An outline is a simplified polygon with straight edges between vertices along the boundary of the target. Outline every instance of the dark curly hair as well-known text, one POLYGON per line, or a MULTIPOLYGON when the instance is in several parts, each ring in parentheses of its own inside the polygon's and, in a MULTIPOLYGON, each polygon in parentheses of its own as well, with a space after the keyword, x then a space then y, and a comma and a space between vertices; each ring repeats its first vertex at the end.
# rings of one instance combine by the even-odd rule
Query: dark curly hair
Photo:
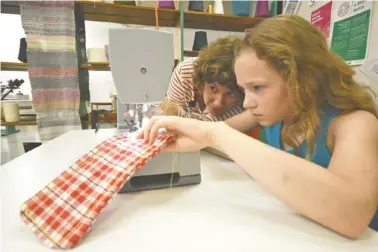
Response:
POLYGON ((200 50, 198 59, 195 62, 195 69, 193 75, 194 80, 194 84, 199 90, 203 90, 204 82, 217 82, 223 86, 237 92, 237 93, 242 94, 241 90, 237 84, 236 77, 233 70, 234 52, 237 45, 242 42, 241 38, 237 36, 227 36, 218 39, 212 42, 206 47, 200 50))

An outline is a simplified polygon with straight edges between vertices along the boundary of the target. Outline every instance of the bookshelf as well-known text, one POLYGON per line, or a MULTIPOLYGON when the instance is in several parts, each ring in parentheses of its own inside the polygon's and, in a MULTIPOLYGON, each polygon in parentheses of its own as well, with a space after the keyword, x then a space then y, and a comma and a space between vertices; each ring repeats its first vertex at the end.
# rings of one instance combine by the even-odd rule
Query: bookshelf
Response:
POLYGON ((28 69, 28 65, 27 63, 11 62, 0 62, 1 67, 1 71, 27 71, 28 69))
MULTIPOLYGON (((135 6, 121 4, 89 1, 76 1, 76 3, 82 7, 85 20, 93 21, 108 22, 127 24, 136 24, 150 26, 155 26, 155 11, 153 7, 135 6)), ((184 24, 185 28, 227 31, 244 32, 246 29, 251 28, 261 21, 263 20, 263 18, 257 17, 249 17, 226 15, 216 14, 212 14, 204 12, 184 11, 184 24)), ((177 27, 177 25, 180 21, 180 11, 178 10, 160 8, 158 11, 159 13, 159 25, 163 27, 177 27)), ((12 14, 19 14, 20 12, 17 1, 1 1, 1 13, 12 14)))
MULTIPOLYGON (((184 50, 183 38, 184 28, 207 30, 242 32, 253 27, 264 19, 263 18, 214 14, 210 13, 189 11, 184 10, 184 4, 180 0, 179 9, 168 9, 158 8, 159 26, 164 27, 172 27, 177 34, 174 36, 175 42, 175 67, 178 62, 183 60, 184 56, 189 57, 195 57, 199 55, 197 51, 184 50)), ((75 17, 82 20, 91 21, 107 22, 148 26, 155 26, 155 10, 153 7, 128 5, 112 3, 76 0, 76 4, 75 17)), ((88 71, 111 71, 110 65, 90 65, 79 60, 79 77, 88 76, 88 71)), ((2 71, 28 71, 28 64, 19 62, 0 62, 2 71)), ((1 13, 8 14, 20 14, 20 9, 17 1, 1 1, 1 13)), ((80 30, 77 23, 77 30, 78 35, 80 30)), ((84 45, 79 45, 82 49, 84 45)), ((82 31, 84 26, 81 26, 82 31)))

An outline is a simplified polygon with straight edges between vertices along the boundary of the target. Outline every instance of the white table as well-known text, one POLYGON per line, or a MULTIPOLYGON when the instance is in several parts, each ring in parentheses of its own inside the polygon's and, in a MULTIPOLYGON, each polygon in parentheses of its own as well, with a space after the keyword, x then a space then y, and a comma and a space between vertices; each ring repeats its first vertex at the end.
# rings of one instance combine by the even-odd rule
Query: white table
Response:
MULTIPOLYGON (((76 247, 75 251, 95 252, 118 251, 176 251, 285 251, 318 252, 339 251, 378 252, 378 233, 368 229, 363 237, 357 241, 349 240, 302 217, 267 193, 248 176, 234 163, 203 152, 201 156, 203 182, 199 185, 176 188, 147 191, 130 194, 119 194, 99 217, 89 235, 76 247)), ((105 139, 113 134, 113 129, 102 129, 96 134, 92 130, 72 131, 45 144, 21 156, 1 167, 1 231, 3 252, 37 252, 52 251, 38 240, 31 231, 20 221, 19 212, 22 203, 37 192, 69 166, 75 160, 105 139)))

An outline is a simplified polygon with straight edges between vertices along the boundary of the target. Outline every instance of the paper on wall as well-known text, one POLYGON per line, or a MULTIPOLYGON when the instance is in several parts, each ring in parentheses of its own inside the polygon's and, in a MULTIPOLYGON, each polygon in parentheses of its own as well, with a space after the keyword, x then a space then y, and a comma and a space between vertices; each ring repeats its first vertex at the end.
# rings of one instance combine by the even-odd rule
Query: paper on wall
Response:
POLYGON ((317 9, 311 12, 311 24, 317 28, 322 32, 326 39, 328 39, 330 34, 331 19, 332 5, 332 1, 329 1, 329 2, 325 4, 317 9))
POLYGON ((377 56, 369 60, 365 61, 365 62, 360 68, 360 70, 366 74, 373 79, 377 87, 378 87, 378 50, 377 52, 377 56))
POLYGON ((286 0, 284 1, 283 2, 283 14, 297 14, 300 4, 301 3, 300 0, 286 0))
POLYGON ((315 4, 316 0, 309 0, 309 5, 310 7, 315 4))
POLYGON ((332 13, 332 27, 331 50, 335 52, 339 55, 350 65, 356 65, 363 64, 367 54, 368 48, 369 35, 371 28, 371 21, 373 1, 361 0, 357 1, 345 1, 336 8, 333 8, 332 13))

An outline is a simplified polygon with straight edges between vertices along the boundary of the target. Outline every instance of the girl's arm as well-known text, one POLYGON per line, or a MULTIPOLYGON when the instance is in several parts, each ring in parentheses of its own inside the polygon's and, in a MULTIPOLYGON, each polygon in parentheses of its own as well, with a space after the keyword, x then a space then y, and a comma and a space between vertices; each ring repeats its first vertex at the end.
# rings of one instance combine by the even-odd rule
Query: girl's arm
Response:
POLYGON ((374 215, 378 204, 378 119, 371 114, 360 110, 351 114, 339 116, 331 123, 329 131, 333 140, 333 152, 330 166, 326 169, 306 160, 269 146, 243 134, 225 124, 219 123, 214 124, 212 131, 211 147, 223 152, 233 160, 260 184, 286 204, 295 209, 301 214, 349 238, 357 238, 362 234, 374 215))
POLYGON ((218 150, 211 147, 208 147, 204 149, 206 151, 217 156, 221 157, 225 159, 229 160, 233 161, 232 160, 229 156, 222 152, 218 150))
MULTIPOLYGON (((226 120, 225 121, 226 124, 232 128, 240 132, 244 133, 248 133, 256 127, 258 126, 258 122, 257 121, 254 117, 250 110, 246 110, 241 113, 226 120)), ((204 149, 208 152, 216 155, 229 160, 232 160, 229 155, 221 151, 211 147, 208 147, 204 149)))
POLYGON ((252 130, 258 126, 258 122, 253 115, 251 111, 247 109, 241 113, 226 120, 225 121, 226 124, 232 128, 236 130, 244 133, 248 133, 252 130))

